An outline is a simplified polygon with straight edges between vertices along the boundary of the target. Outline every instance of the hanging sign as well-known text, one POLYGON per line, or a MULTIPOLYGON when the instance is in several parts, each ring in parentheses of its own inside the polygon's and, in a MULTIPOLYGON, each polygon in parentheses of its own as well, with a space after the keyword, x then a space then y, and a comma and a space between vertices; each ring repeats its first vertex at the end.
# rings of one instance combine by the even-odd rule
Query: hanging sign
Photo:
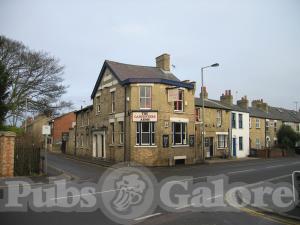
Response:
POLYGON ((179 99, 179 93, 177 88, 173 89, 169 89, 168 92, 168 102, 172 102, 180 100, 179 99))

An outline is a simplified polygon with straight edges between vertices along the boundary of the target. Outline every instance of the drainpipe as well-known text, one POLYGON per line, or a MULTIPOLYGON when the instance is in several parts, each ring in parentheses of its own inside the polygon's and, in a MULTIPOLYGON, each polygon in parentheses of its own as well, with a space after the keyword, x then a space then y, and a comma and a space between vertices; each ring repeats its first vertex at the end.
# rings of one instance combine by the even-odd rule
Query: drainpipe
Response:
POLYGON ((76 157, 77 153, 77 148, 76 150, 77 146, 77 114, 76 112, 76 117, 75 132, 75 139, 74 148, 75 146, 74 154, 76 157))
POLYGON ((123 133, 124 137, 124 162, 128 161, 127 160, 127 152, 126 148, 127 140, 126 136, 127 130, 126 131, 127 127, 126 125, 127 119, 127 98, 126 100, 127 96, 127 86, 124 87, 125 91, 124 104, 124 133, 123 131, 124 135, 123 133))

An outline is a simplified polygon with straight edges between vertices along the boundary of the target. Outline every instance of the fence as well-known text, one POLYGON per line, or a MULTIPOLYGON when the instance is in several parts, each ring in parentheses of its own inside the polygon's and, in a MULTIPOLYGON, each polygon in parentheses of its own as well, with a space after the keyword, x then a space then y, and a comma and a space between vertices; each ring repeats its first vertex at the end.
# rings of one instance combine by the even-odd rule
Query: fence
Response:
POLYGON ((32 140, 32 137, 24 135, 20 135, 22 136, 17 136, 15 141, 14 166, 14 172, 15 176, 26 176, 35 175, 40 173, 40 148, 39 146, 35 146, 32 140))

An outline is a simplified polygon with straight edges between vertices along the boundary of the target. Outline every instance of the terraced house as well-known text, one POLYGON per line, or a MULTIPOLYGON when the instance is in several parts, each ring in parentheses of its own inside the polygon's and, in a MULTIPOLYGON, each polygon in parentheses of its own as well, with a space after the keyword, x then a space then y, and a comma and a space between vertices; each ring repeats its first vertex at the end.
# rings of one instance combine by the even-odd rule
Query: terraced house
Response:
MULTIPOLYGON (((202 95, 204 98, 204 104, 205 126, 205 157, 207 158, 222 157, 230 155, 229 149, 230 117, 230 107, 227 107, 219 101, 211 99, 208 99, 208 95, 206 87, 204 87, 200 95, 200 98, 195 98, 195 116, 196 124, 195 122, 196 132, 196 140, 198 152, 200 152, 201 146, 201 137, 202 131, 201 125, 202 103, 202 95)), ((198 158, 202 159, 202 154, 198 158)))
POLYGON ((195 134, 194 103, 195 83, 187 81, 180 81, 175 75, 170 72, 170 57, 167 53, 156 58, 156 67, 125 64, 106 60, 104 63, 93 90, 91 97, 93 101, 93 106, 87 109, 77 111, 76 151, 77 155, 98 157, 112 161, 130 161, 150 166, 155 165, 171 165, 177 163, 181 163, 190 164, 195 163, 195 134))

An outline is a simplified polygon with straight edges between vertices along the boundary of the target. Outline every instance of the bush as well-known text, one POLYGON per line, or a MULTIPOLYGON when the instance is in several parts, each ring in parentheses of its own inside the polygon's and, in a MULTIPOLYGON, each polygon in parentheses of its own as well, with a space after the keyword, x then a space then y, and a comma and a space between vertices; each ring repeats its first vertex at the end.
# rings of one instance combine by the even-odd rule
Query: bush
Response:
POLYGON ((286 149, 294 149, 296 144, 300 139, 299 133, 298 135, 291 127, 287 125, 282 125, 284 126, 281 126, 277 133, 277 137, 279 146, 286 149))
POLYGON ((22 128, 17 127, 13 126, 0 126, 0 131, 10 131, 16 133, 18 135, 20 135, 24 133, 24 129, 22 128))

